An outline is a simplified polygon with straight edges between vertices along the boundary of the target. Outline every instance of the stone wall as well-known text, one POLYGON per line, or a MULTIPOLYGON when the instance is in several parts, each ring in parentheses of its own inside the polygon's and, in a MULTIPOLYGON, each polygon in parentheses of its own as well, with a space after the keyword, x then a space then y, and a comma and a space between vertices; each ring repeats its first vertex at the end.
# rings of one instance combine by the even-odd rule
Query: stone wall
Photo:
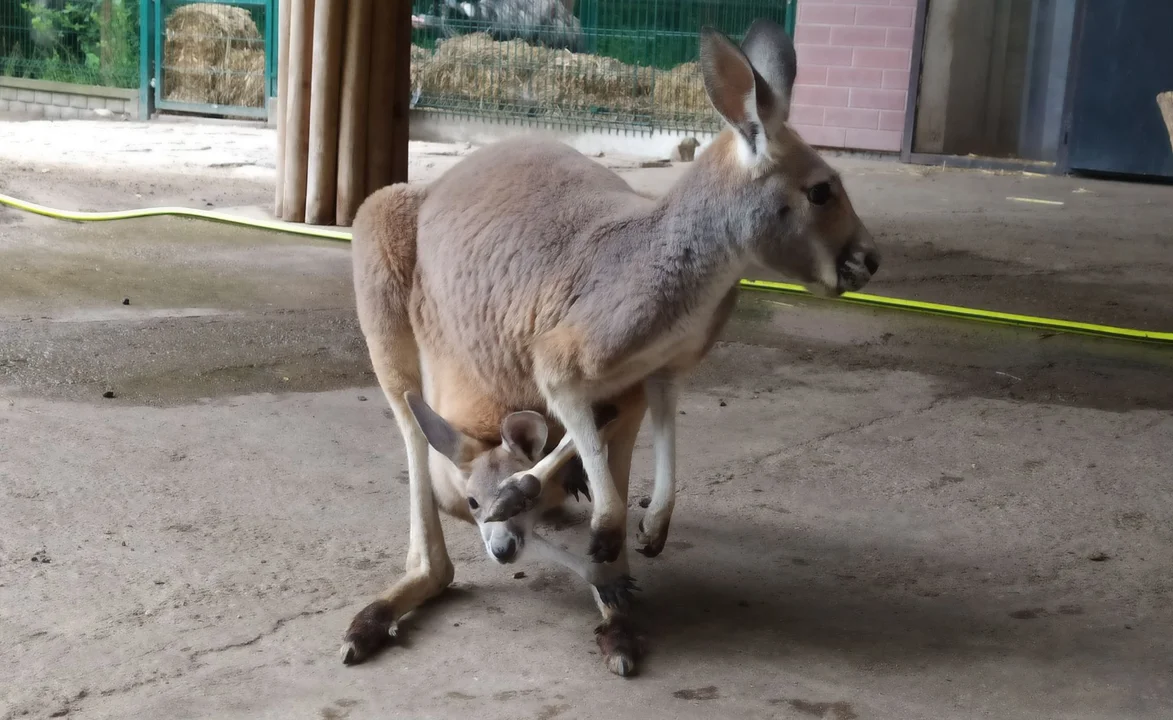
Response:
POLYGON ((137 119, 139 110, 139 90, 130 90, 70 84, 20 78, 0 77, 0 112, 8 112, 55 120, 60 119, 104 118, 125 119, 137 119))

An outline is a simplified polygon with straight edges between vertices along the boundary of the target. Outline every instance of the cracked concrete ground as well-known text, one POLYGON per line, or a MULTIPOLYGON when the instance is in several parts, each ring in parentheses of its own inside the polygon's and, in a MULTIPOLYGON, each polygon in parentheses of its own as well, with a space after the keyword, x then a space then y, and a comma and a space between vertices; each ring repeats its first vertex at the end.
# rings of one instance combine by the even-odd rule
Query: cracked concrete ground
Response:
MULTIPOLYGON (((404 622, 401 644, 366 666, 344 668, 335 653, 350 616, 400 573, 405 549, 407 492, 402 450, 369 367, 353 315, 347 246, 170 219, 96 225, 62 223, 0 211, 0 718, 460 718, 727 717, 844 720, 958 718, 1150 719, 1173 716, 1173 500, 1170 496, 1173 425, 1173 355, 1167 349, 857 308, 746 292, 734 321, 681 399, 678 505, 667 550, 657 559, 632 556, 650 652, 633 680, 609 676, 595 652, 593 603, 577 579, 538 563, 503 568, 488 561, 473 530, 446 521, 458 582, 445 597, 404 622)), ((917 168, 836 157, 858 208, 885 248, 885 264, 872 292, 1173 331, 1168 187, 917 168), (1063 201, 1060 207, 1006 199, 1022 196, 1063 201)), ((0 192, 83 210, 151 205, 260 206, 272 196, 269 181, 212 169, 186 175, 0 162, 0 192)), ((651 459, 646 436, 637 450, 630 522, 650 487, 651 459)), ((572 549, 586 547, 583 502, 551 534, 572 549)), ((683 167, 623 171, 637 188, 661 190, 683 167)), ((413 165, 423 178, 458 158, 438 155, 413 165)))

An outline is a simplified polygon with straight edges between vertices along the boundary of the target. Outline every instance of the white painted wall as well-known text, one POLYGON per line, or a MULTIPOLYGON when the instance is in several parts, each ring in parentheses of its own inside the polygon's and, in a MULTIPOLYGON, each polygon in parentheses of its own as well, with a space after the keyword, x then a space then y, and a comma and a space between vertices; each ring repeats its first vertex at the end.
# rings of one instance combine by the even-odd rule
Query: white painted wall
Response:
POLYGON ((513 136, 540 133, 552 136, 588 155, 603 153, 668 159, 672 151, 682 140, 693 136, 699 143, 698 154, 715 138, 714 134, 684 132, 651 132, 621 131, 596 128, 562 129, 532 124, 449 115, 436 112, 415 110, 410 117, 410 139, 431 142, 466 142, 481 145, 513 136))

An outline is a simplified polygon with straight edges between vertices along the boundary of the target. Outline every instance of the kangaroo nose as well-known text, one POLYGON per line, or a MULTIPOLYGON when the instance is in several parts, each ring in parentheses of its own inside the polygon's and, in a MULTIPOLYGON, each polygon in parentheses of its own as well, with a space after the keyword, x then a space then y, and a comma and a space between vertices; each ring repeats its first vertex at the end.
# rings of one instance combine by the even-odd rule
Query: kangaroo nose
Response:
POLYGON ((497 560, 502 563, 508 563, 512 561, 516 553, 517 547, 516 541, 511 537, 504 547, 494 545, 492 548, 492 553, 497 560))
POLYGON ((877 253, 870 252, 865 255, 864 262, 869 273, 873 275, 877 272, 879 265, 879 258, 877 253))

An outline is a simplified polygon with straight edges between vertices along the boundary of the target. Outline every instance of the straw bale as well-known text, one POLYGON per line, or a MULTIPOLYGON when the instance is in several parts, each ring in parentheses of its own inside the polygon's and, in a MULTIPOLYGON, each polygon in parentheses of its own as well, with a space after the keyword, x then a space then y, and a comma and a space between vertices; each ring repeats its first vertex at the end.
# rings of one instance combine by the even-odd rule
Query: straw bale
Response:
POLYGON ((231 48, 226 54, 221 73, 216 77, 214 101, 220 104, 248 107, 264 107, 266 86, 265 69, 265 49, 231 48))
POLYGON ((223 103, 222 97, 249 98, 263 107, 264 85, 264 41, 250 14, 242 8, 216 3, 182 5, 167 16, 163 55, 164 97, 169 100, 200 103, 223 103), (245 71, 260 73, 255 78, 245 71))
POLYGON ((586 112, 615 114, 627 117, 657 114, 671 117, 712 115, 697 62, 686 63, 667 71, 627 64, 609 57, 528 44, 520 39, 496 41, 486 33, 471 33, 440 40, 434 53, 414 45, 412 49, 412 85, 423 95, 449 102, 456 101, 491 110, 507 106, 531 109, 545 115, 586 112))
POLYGON ((657 73, 653 95, 655 106, 679 115, 709 115, 712 111, 711 105, 704 88, 699 62, 689 62, 677 66, 671 70, 657 73))

